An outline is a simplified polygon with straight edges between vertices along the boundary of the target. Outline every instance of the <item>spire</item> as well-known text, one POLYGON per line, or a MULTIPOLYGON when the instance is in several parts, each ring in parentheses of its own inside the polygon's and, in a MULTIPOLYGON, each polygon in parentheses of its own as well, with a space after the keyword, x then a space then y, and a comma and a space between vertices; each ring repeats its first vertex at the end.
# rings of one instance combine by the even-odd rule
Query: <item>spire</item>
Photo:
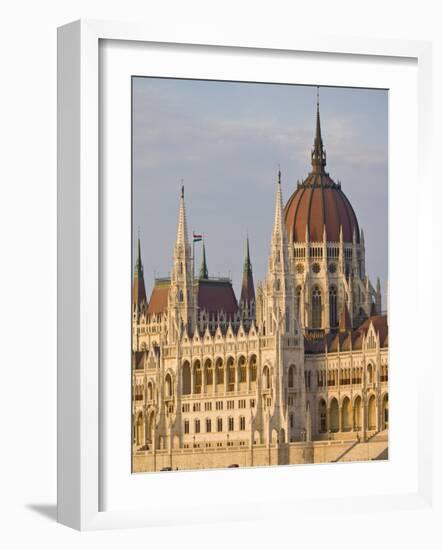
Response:
POLYGON ((242 284, 240 300, 240 303, 246 306, 246 305, 252 301, 255 301, 255 294, 253 278, 252 270, 252 266, 250 258, 249 239, 247 236, 246 243, 246 250, 244 264, 242 284))
POLYGON ((324 174, 325 170, 324 169, 326 165, 326 154, 323 148, 323 144, 321 134, 320 114, 319 107, 319 88, 317 85, 317 106, 316 123, 316 127, 314 143, 314 147, 311 153, 312 172, 319 174, 324 174))
POLYGON ((206 260, 205 245, 203 241, 202 263, 199 276, 200 279, 208 279, 208 272, 206 260))
POLYGON ((283 223, 283 204, 281 186, 281 172, 279 169, 278 174, 278 179, 276 196, 274 225, 273 234, 273 238, 282 238, 285 243, 287 241, 287 237, 286 230, 283 223))
POLYGON ((182 185, 181 190, 180 204, 179 211, 179 215, 176 245, 178 246, 182 245, 187 246, 188 244, 188 235, 186 217, 184 195, 184 185, 182 185))
POLYGON ((133 283, 133 289, 132 296, 133 308, 140 308, 142 302, 146 302, 146 292, 145 287, 143 270, 143 266, 141 258, 141 251, 140 236, 138 236, 137 258, 135 263, 133 283))

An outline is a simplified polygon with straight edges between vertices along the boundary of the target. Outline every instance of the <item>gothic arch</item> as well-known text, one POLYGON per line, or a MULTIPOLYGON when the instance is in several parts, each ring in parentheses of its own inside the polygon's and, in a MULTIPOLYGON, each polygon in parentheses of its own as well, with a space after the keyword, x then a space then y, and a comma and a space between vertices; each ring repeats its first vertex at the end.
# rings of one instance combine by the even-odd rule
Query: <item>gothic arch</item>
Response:
POLYGON ((234 357, 230 356, 227 358, 226 365, 227 387, 228 392, 229 391, 234 391, 235 388, 236 374, 235 362, 234 357))
POLYGON ((339 408, 337 398, 333 397, 330 402, 329 409, 329 423, 330 431, 333 432, 338 432, 339 430, 339 408))
POLYGON ((360 395, 358 395, 354 398, 353 405, 353 426, 354 430, 358 431, 361 430, 362 426, 362 400, 360 395))
POLYGON ((263 389, 270 389, 271 387, 271 373, 269 365, 265 365, 263 369, 262 376, 263 376, 262 381, 263 381, 262 385, 263 389))
POLYGON ((185 361, 182 366, 182 394, 185 395, 190 395, 191 393, 191 370, 189 361, 185 361))
POLYGON ((171 374, 168 372, 165 377, 165 396, 168 398, 173 396, 173 380, 171 374))
POLYGON ((342 431, 352 431, 352 411, 351 402, 348 396, 345 396, 342 401, 341 411, 342 417, 342 431))
POLYGON ((315 285, 312 291, 312 301, 311 299, 312 307, 312 328, 316 329, 320 329, 322 326, 322 293, 320 287, 317 285, 315 285))
POLYGON ((198 359, 194 361, 193 370, 193 378, 194 384, 193 393, 196 394, 200 394, 202 391, 202 374, 201 363, 199 359, 198 359))
POLYGON ((216 385, 223 385, 224 383, 224 367, 223 360, 221 357, 217 357, 215 361, 215 379, 216 385))
POLYGON ((214 370, 212 364, 211 358, 207 358, 204 363, 204 382, 206 387, 211 386, 212 388, 214 381, 214 370))
POLYGON ((290 388, 294 388, 295 384, 295 365, 290 364, 288 371, 288 387, 290 388))

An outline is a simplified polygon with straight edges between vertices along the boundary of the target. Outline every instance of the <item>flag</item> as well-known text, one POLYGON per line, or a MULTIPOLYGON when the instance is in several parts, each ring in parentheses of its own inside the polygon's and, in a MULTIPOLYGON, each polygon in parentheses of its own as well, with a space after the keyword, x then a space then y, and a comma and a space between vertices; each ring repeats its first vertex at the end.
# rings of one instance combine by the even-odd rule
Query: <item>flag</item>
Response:
POLYGON ((199 234, 193 233, 193 243, 202 241, 203 237, 203 235, 199 234))

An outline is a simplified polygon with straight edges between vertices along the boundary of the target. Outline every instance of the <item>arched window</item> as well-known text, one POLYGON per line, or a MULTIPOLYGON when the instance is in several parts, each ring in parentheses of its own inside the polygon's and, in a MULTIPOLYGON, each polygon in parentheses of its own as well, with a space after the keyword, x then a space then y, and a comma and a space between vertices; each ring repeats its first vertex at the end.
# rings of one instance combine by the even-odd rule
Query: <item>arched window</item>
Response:
POLYGON ((183 364, 182 371, 182 391, 183 395, 189 395, 191 392, 191 374, 190 365, 188 361, 187 361, 183 364))
POLYGON ((227 378, 228 387, 228 391, 234 391, 235 385, 235 369, 234 360, 231 356, 228 360, 227 365, 227 372, 228 380, 227 378))
POLYGON ((294 386, 294 367, 292 364, 289 368, 288 375, 288 386, 289 388, 293 388, 294 386))
POLYGON ((280 279, 277 279, 275 283, 275 287, 276 291, 280 291, 280 279))
POLYGON ((335 287, 331 286, 329 290, 329 321, 331 329, 336 327, 338 323, 337 310, 337 291, 335 287))
POLYGON ((171 397, 173 393, 172 379, 170 374, 168 373, 165 378, 165 391, 166 397, 171 397))
POLYGON ((265 366, 263 370, 263 385, 265 389, 270 389, 271 385, 270 370, 268 366, 265 366))
POLYGON ((239 359, 239 382, 241 383, 245 383, 246 381, 246 362, 245 357, 241 356, 239 359))
POLYGON ((180 290, 178 292, 178 302, 183 302, 183 292, 184 291, 180 290))
POLYGON ((213 384, 213 370, 211 360, 208 359, 205 363, 205 381, 207 386, 212 386, 213 384))
POLYGON ((202 389, 202 373, 200 361, 197 360, 194 365, 194 393, 196 394, 200 394, 202 389))
POLYGON ((252 355, 249 362, 250 376, 250 381, 251 383, 255 383, 257 378, 257 360, 255 355, 252 355))
POLYGON ((153 386, 151 382, 148 383, 147 392, 147 399, 148 401, 152 401, 153 399, 153 386))
POLYGON ((367 368, 367 382, 370 384, 374 383, 373 382, 373 368, 371 364, 369 364, 367 368))
POLYGON ((337 432, 339 429, 339 410, 338 403, 336 398, 332 398, 330 405, 330 419, 329 424, 331 433, 332 432, 337 432))
POLYGON ((224 375, 223 362, 221 358, 218 358, 216 362, 216 384, 224 384, 224 375))
POLYGON ((382 429, 386 430, 388 428, 389 424, 389 409, 388 394, 383 395, 382 404, 382 429))
POLYGON ((321 328, 322 324, 322 303, 321 292, 318 286, 315 286, 312 292, 312 328, 321 328))
POLYGON ((342 431, 350 431, 352 428, 352 415, 351 404, 350 400, 347 396, 343 399, 342 406, 342 431))

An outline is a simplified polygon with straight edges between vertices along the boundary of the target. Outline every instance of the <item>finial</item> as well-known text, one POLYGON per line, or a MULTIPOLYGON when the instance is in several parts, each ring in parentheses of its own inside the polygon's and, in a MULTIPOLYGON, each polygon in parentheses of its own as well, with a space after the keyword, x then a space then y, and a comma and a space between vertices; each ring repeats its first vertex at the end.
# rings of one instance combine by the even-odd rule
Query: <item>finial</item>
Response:
POLYGON ((319 86, 317 86, 317 110, 319 110, 319 86))
POLYGON ((184 198, 184 187, 183 178, 181 178, 181 198, 184 198))
POLYGON ((281 184, 281 175, 280 162, 278 165, 278 183, 281 184))

